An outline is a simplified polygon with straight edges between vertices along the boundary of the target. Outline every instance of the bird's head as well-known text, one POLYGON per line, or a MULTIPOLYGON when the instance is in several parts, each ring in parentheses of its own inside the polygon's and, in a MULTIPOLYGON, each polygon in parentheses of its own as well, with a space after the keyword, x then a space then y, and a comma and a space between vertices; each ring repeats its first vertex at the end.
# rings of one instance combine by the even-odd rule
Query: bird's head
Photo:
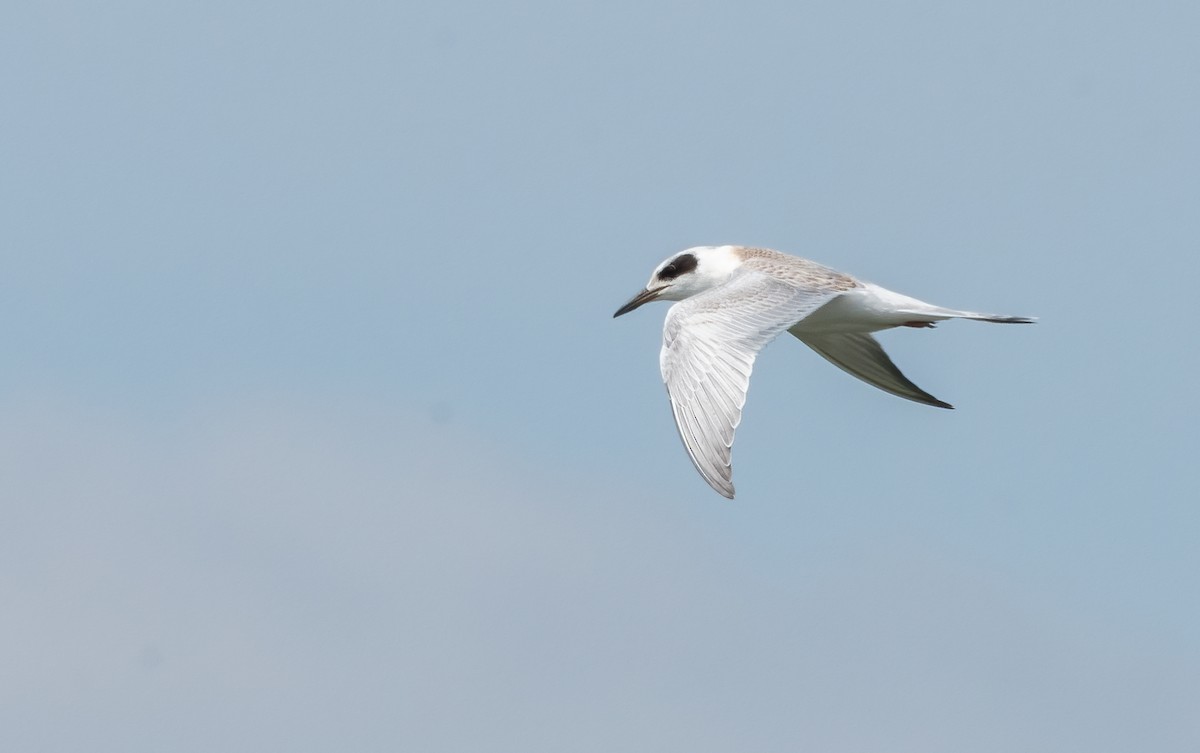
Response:
POLYGON ((614 313, 614 318, 630 312, 644 304, 656 300, 680 301, 725 283, 741 264, 742 260, 734 246, 704 246, 690 248, 669 257, 658 265, 645 288, 614 313))

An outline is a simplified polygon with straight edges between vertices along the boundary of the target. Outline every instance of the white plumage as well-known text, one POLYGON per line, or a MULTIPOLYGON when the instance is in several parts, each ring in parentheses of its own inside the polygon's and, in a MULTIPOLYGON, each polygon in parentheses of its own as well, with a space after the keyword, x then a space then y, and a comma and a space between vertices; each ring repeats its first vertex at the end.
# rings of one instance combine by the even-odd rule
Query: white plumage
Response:
POLYGON ((1032 323, 1034 319, 964 312, 936 306, 858 280, 805 259, 767 249, 730 246, 689 248, 658 265, 645 289, 614 314, 615 318, 655 299, 680 301, 667 312, 660 365, 681 439, 699 473, 714 490, 733 499, 731 450, 745 400, 754 361, 761 348, 786 330, 841 369, 891 394, 938 407, 953 407, 917 387, 900 372, 870 333, 897 326, 932 327, 934 322, 955 317, 1005 323, 1032 323))

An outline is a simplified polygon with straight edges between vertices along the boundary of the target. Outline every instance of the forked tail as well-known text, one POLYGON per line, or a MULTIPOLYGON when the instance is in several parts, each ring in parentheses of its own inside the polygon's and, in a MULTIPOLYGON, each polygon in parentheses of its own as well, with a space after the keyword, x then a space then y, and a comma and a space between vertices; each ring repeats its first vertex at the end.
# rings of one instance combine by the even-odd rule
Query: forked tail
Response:
POLYGON ((952 312, 952 316, 956 318, 960 318, 998 323, 1032 324, 1037 322, 1036 317, 1028 317, 1008 316, 985 314, 970 312, 952 312))

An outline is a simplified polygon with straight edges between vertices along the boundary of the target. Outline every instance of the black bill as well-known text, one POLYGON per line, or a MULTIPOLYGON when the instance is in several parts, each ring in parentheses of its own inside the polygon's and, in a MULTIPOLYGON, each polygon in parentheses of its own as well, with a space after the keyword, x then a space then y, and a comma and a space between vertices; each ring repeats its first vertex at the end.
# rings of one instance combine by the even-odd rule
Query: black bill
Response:
POLYGON ((655 300, 661 292, 667 286, 663 286, 641 291, 615 312, 613 316, 615 318, 632 311, 646 303, 655 300))

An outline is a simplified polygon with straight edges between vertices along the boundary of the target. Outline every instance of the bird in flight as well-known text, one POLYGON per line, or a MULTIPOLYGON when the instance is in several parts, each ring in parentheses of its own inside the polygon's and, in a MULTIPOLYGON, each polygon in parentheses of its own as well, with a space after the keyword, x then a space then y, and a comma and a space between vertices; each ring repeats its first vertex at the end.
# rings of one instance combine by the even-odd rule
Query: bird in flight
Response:
POLYGON ((667 311, 659 362, 678 432, 696 469, 712 488, 727 498, 733 499, 731 452, 756 356, 765 345, 786 330, 836 366, 871 385, 902 398, 946 409, 954 407, 930 395, 903 375, 870 332, 897 327, 931 328, 939 321, 956 318, 1001 323, 1033 323, 1036 319, 961 311, 932 305, 863 281, 802 258, 768 249, 728 245, 694 247, 673 255, 658 265, 645 288, 614 313, 616 318, 654 300, 679 301, 667 311))

